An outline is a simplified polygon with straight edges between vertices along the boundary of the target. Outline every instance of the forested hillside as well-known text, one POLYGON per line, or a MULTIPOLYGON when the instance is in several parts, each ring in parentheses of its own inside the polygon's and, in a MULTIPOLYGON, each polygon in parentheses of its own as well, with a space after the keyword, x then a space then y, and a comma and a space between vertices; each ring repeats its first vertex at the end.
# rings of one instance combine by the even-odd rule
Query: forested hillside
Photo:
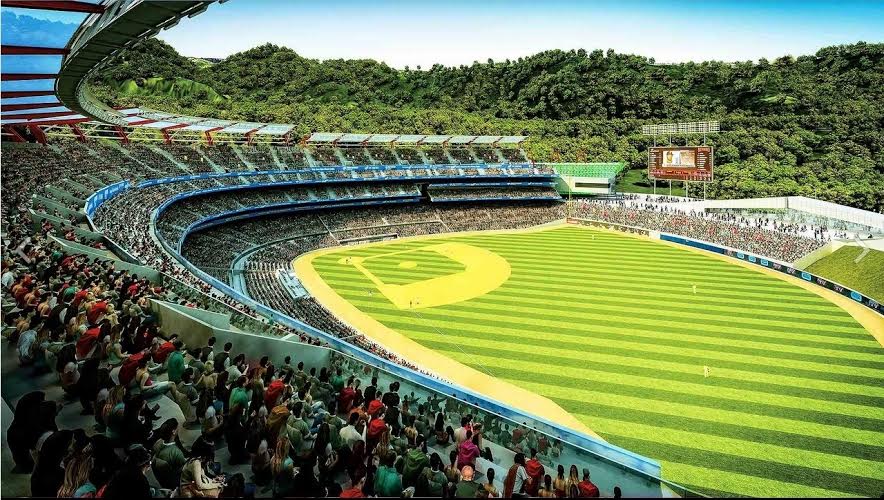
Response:
MULTIPOLYGON (((113 105, 135 105, 221 118, 296 123, 298 132, 323 131, 415 133, 529 134, 527 150, 538 161, 627 161, 633 169, 644 167, 649 140, 638 133, 641 123, 719 118, 724 132, 707 140, 716 147, 716 181, 709 186, 709 195, 723 197, 805 195, 884 212, 884 44, 859 44, 824 48, 814 55, 737 63, 712 62, 657 65, 652 59, 606 51, 548 51, 514 61, 489 61, 468 66, 394 69, 372 60, 330 60, 322 62, 301 57, 293 50, 268 44, 232 56, 215 63, 183 57, 161 41, 152 40, 127 53, 94 80, 95 93, 113 105)), ((684 144, 687 138, 673 137, 675 143, 684 144)))

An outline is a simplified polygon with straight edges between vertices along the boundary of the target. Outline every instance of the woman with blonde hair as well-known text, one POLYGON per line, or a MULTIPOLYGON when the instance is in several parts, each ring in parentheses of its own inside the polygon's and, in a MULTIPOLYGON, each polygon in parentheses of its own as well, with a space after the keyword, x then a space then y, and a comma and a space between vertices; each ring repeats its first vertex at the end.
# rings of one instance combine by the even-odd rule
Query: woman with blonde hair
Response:
POLYGON ((122 365, 123 362, 129 355, 123 352, 121 341, 121 329, 119 325, 113 325, 110 334, 108 344, 105 351, 105 361, 107 365, 113 368, 122 365))
POLYGON ((271 471, 273 478, 272 486, 274 497, 278 498, 292 495, 293 492, 295 472, 293 459, 290 457, 291 445, 288 437, 283 435, 279 437, 273 457, 271 460, 271 471))
POLYGON ((208 360, 204 364, 203 370, 194 386, 199 390, 214 390, 216 386, 218 377, 218 373, 215 372, 214 368, 214 364, 212 360, 208 360))
POLYGON ((110 439, 115 439, 119 438, 119 433, 121 429, 123 412, 125 406, 123 402, 126 391, 124 387, 119 385, 113 387, 110 391, 101 412, 101 419, 104 425, 105 431, 105 435, 110 439))
POLYGON ((64 480, 62 486, 58 489, 57 497, 62 498, 67 498, 74 497, 78 492, 81 497, 90 490, 93 494, 97 491, 96 487, 89 482, 89 475, 93 468, 94 461, 91 451, 91 446, 87 446, 82 452, 77 454, 70 458, 65 467, 64 480))

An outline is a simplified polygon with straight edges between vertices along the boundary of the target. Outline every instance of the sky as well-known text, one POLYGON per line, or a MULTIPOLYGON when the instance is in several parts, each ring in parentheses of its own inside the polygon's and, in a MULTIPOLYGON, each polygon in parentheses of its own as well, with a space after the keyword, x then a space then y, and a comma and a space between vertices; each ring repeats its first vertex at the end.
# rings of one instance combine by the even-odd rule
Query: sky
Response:
POLYGON ((858 42, 884 42, 884 0, 860 1, 851 0, 831 1, 686 0, 678 1, 626 0, 412 0, 335 0, 234 0, 210 6, 204 14, 183 21, 158 36, 185 55, 199 57, 224 57, 268 42, 294 49, 300 55, 321 60, 371 58, 397 68, 421 66, 426 69, 436 63, 452 67, 477 61, 515 59, 549 49, 603 49, 652 57, 659 63, 712 60, 741 61, 814 53, 823 46, 858 42))

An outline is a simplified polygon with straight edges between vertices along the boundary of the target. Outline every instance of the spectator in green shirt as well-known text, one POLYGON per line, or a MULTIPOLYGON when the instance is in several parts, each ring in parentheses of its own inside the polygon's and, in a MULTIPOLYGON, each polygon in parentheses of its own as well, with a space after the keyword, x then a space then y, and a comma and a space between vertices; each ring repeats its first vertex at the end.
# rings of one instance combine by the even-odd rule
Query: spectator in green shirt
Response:
POLYGON ((402 482, 404 487, 415 486, 419 475, 425 467, 429 466, 429 460, 427 456, 427 452, 424 435, 418 435, 415 442, 415 447, 409 450, 405 456, 405 461, 404 465, 402 482))
POLYGON ((232 408, 237 405, 241 405, 243 408, 243 415, 247 415, 249 400, 248 392, 245 386, 246 386, 248 380, 246 376, 243 375, 238 378, 234 384, 234 388, 231 392, 229 399, 229 408, 232 408))
POLYGON ((176 350, 170 354, 167 363, 167 371, 169 379, 172 382, 177 383, 181 381, 182 374, 187 367, 182 350, 184 346, 183 342, 177 339, 172 343, 176 350))
POLYGON ((163 423, 155 434, 159 437, 153 445, 154 461, 153 459, 153 468, 154 475, 162 488, 173 489, 179 484, 181 470, 186 462, 185 454, 177 437, 178 429, 178 420, 171 418, 163 423))
POLYGON ((380 497, 399 497, 402 493, 403 489, 401 477, 394 467, 395 454, 390 453, 383 455, 381 465, 378 469, 375 476, 374 487, 376 495, 380 497))

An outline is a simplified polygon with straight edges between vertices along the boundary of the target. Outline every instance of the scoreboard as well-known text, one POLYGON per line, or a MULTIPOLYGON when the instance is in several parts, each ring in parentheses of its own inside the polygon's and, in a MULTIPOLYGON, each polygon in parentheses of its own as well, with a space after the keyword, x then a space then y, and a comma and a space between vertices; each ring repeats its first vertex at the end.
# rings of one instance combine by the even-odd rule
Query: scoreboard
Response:
POLYGON ((649 147, 648 156, 648 177, 653 180, 701 181, 708 182, 713 181, 713 148, 709 146, 674 146, 658 147, 649 147))

